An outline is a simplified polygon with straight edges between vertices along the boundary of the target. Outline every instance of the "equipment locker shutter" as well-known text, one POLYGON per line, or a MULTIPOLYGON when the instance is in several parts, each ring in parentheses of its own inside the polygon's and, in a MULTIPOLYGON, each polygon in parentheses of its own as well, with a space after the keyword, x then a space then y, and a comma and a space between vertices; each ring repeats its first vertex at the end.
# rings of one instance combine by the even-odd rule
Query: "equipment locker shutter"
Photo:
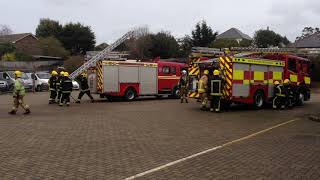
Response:
POLYGON ((250 84, 245 82, 249 80, 247 79, 245 79, 245 72, 249 72, 250 67, 249 64, 235 63, 233 65, 233 77, 234 83, 233 81, 232 95, 236 97, 247 97, 249 96, 250 84))
POLYGON ((119 92, 119 66, 108 65, 104 65, 103 68, 103 79, 104 91, 109 93, 112 92, 119 92))
POLYGON ((140 67, 139 73, 140 85, 140 94, 143 95, 148 95, 157 94, 158 92, 158 68, 156 67, 140 67))
POLYGON ((119 82, 122 83, 138 83, 139 81, 139 66, 119 66, 119 82))

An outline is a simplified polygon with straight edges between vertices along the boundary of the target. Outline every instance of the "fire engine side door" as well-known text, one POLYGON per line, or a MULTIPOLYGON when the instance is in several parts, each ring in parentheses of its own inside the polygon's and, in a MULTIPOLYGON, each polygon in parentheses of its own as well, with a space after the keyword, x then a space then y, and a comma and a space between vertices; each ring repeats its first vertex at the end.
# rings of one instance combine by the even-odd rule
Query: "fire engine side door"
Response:
POLYGON ((105 64, 103 67, 103 84, 105 93, 118 93, 119 91, 119 66, 117 65, 105 64))

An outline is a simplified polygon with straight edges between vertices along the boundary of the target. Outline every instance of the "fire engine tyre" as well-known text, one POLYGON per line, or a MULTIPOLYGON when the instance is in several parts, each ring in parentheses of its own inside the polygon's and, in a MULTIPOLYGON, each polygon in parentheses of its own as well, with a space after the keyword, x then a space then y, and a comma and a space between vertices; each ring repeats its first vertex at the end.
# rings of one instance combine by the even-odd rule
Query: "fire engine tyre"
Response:
POLYGON ((180 91, 178 87, 176 87, 173 89, 172 96, 174 98, 180 98, 180 91))
POLYGON ((254 108, 259 109, 260 109, 264 106, 264 102, 265 100, 263 91, 257 91, 254 96, 254 103, 253 101, 254 108))
POLYGON ((132 88, 128 88, 125 93, 125 97, 124 95, 125 100, 130 101, 134 100, 135 99, 137 95, 134 89, 132 88))

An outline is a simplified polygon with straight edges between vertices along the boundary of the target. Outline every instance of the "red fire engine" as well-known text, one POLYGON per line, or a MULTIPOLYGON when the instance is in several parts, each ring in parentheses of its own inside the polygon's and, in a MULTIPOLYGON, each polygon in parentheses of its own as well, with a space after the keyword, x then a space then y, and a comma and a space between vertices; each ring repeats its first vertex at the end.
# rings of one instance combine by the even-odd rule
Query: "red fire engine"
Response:
MULTIPOLYGON (((251 104, 260 109, 266 102, 270 102, 274 95, 273 88, 274 90, 274 81, 282 82, 286 79, 290 79, 293 85, 296 86, 299 84, 304 86, 304 90, 300 92, 299 96, 302 101, 310 99, 310 92, 309 87, 311 82, 309 70, 310 66, 310 60, 286 53, 274 52, 262 53, 252 52, 250 53, 240 54, 232 56, 221 56, 211 61, 200 63, 206 65, 210 64, 213 69, 220 69, 225 80, 222 92, 224 101, 228 104, 233 103, 242 103, 251 104)), ((191 75, 191 81, 193 84, 190 94, 191 97, 197 97, 197 90, 195 85, 196 81, 196 77, 191 75)), ((201 69, 201 64, 197 67, 201 69)), ((261 49, 256 51, 262 51, 261 49)))
POLYGON ((90 74, 89 77, 90 87, 92 91, 98 93, 102 97, 112 98, 113 97, 123 97, 127 100, 132 100, 140 96, 159 96, 168 95, 176 97, 179 97, 179 93, 178 84, 180 77, 182 69, 186 68, 186 64, 179 63, 173 62, 164 62, 160 61, 152 63, 145 62, 123 61, 98 61, 96 69, 95 74, 90 74))

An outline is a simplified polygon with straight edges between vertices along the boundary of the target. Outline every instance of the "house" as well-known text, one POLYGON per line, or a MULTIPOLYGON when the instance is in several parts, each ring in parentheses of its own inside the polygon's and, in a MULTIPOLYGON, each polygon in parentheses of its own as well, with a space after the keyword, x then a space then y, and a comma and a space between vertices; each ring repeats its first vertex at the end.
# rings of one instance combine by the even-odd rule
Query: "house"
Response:
POLYGON ((252 40, 252 39, 249 35, 245 34, 239 30, 235 28, 232 28, 224 32, 217 36, 217 39, 235 40, 238 42, 241 42, 243 40, 252 40))
POLYGON ((38 40, 33 34, 29 33, 24 33, 20 34, 13 34, 2 36, 0 36, 0 43, 12 43, 15 45, 16 49, 18 52, 30 55, 42 55, 42 51, 39 45, 38 40))
POLYGON ((320 33, 315 33, 313 34, 308 36, 300 39, 296 41, 296 42, 291 45, 293 46, 291 47, 298 48, 300 52, 304 52, 310 54, 320 54, 320 33))

